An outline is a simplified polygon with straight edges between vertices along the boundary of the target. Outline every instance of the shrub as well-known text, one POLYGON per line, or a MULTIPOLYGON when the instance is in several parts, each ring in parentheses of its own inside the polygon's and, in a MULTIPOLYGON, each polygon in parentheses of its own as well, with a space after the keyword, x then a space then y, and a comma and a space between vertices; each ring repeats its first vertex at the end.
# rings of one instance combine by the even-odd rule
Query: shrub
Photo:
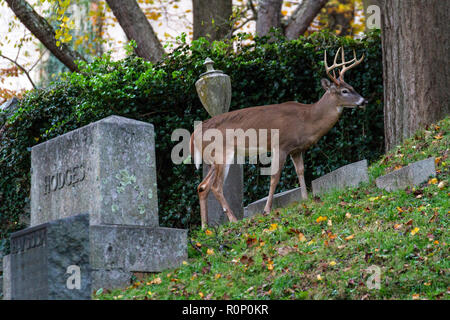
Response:
MULTIPOLYGON (((208 43, 205 39, 199 39, 188 46, 182 36, 178 47, 158 64, 152 64, 133 55, 119 61, 112 61, 108 54, 96 59, 90 64, 80 63, 80 73, 66 73, 48 88, 30 91, 20 102, 19 109, 9 120, 9 125, 0 142, 0 239, 7 238, 10 232, 24 227, 23 221, 29 213, 30 165, 30 148, 34 145, 113 114, 153 123, 156 131, 156 143, 159 209, 161 225, 188 228, 200 222, 196 188, 201 178, 201 170, 196 171, 193 165, 174 165, 170 159, 171 148, 177 143, 170 140, 172 131, 176 128, 184 128, 192 132, 194 120, 203 120, 209 117, 199 101, 194 83, 205 70, 203 63, 207 56, 215 61, 214 67, 228 74, 232 81, 232 95, 231 110, 253 106, 270 104, 293 100, 306 103, 316 102, 323 93, 319 80, 325 75, 322 61, 325 47, 331 56, 341 44, 349 51, 354 48, 359 57, 364 53, 366 57, 364 63, 350 72, 346 79, 362 95, 371 101, 366 110, 345 110, 338 124, 309 151, 305 158, 307 182, 345 164, 365 158, 371 160, 379 156, 383 149, 382 64, 379 33, 374 33, 362 40, 335 37, 327 33, 316 33, 306 38, 290 41, 280 37, 271 42, 266 38, 258 38, 250 44, 245 44, 247 35, 240 35, 234 42, 237 47, 234 51, 231 43, 223 42, 208 43)), ((245 204, 267 195, 270 177, 258 175, 259 169, 257 165, 248 165, 245 169, 245 204)), ((290 161, 283 172, 278 191, 286 190, 297 185, 297 177, 290 161)))

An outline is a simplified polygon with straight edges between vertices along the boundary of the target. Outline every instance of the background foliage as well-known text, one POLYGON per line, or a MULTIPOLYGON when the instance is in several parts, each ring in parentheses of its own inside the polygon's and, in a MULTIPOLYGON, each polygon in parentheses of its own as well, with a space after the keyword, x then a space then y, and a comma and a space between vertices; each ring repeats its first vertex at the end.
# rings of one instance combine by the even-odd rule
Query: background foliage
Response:
MULTIPOLYGON (((306 103, 312 103, 318 100, 323 93, 319 80, 325 75, 323 65, 323 55, 325 47, 331 57, 340 45, 344 46, 350 60, 351 48, 355 49, 358 56, 365 54, 365 62, 347 74, 347 81, 370 102, 365 110, 346 109, 338 124, 308 152, 305 159, 307 183, 317 177, 348 163, 366 158, 371 161, 383 153, 382 63, 379 33, 373 33, 363 40, 336 37, 326 32, 320 32, 290 42, 279 36, 272 43, 266 38, 258 38, 249 44, 245 39, 248 35, 240 34, 234 42, 237 48, 226 42, 209 42, 203 39, 195 40, 189 46, 182 35, 179 46, 159 63, 154 65, 133 55, 119 61, 112 61, 108 53, 88 64, 80 63, 80 73, 68 73, 48 88, 30 91, 20 102, 19 110, 10 118, 10 124, 0 142, 0 239, 6 239, 10 232, 23 228, 29 214, 30 164, 30 148, 34 145, 113 114, 153 123, 156 131, 156 145, 160 223, 165 226, 187 228, 198 225, 200 221, 196 189, 201 177, 201 170, 195 170, 194 165, 174 165, 170 159, 171 149, 177 143, 170 140, 172 131, 177 128, 184 128, 192 132, 194 120, 203 120, 208 117, 197 96, 194 83, 205 70, 203 63, 206 56, 215 60, 215 68, 222 70, 230 76, 232 81, 232 95, 231 110, 253 106, 277 103, 293 100, 306 103)), ((266 196, 268 191, 270 177, 258 175, 259 167, 249 164, 245 169, 245 204, 266 196)), ((286 190, 297 186, 297 179, 292 164, 288 162, 277 191, 286 190)))

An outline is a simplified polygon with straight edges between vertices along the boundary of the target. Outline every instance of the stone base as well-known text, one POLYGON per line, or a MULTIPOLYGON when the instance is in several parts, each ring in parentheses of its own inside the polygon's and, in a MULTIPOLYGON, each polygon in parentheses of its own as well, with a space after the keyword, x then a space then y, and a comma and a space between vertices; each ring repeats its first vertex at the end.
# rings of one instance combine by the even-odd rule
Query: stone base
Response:
MULTIPOLYGON (((287 207, 295 202, 301 201, 301 189, 299 186, 298 188, 275 194, 273 198, 272 209, 287 207)), ((244 208, 244 218, 247 218, 259 213, 263 213, 267 200, 267 196, 250 204, 244 208)))
POLYGON ((157 227, 124 226, 112 225, 92 225, 90 229, 91 265, 93 282, 92 286, 95 291, 100 288, 109 289, 128 286, 130 284, 133 273, 138 272, 159 272, 163 270, 180 266, 183 260, 187 260, 187 230, 183 229, 178 229, 157 227))
MULTIPOLYGON (((244 214, 243 203, 243 165, 239 164, 231 164, 229 168, 228 174, 223 186, 224 196, 237 219, 242 220, 244 214)), ((229 221, 220 204, 211 190, 208 196, 207 202, 208 210, 208 225, 213 226, 224 224, 229 222, 229 221)), ((203 164, 203 176, 206 176, 209 170, 209 165, 203 164)))
POLYGON ((430 176, 436 176, 435 165, 435 157, 430 158, 412 163, 407 166, 387 174, 376 179, 376 184, 378 188, 384 189, 389 192, 400 189, 404 189, 409 186, 412 187, 421 183, 427 180, 430 176))
POLYGON ((312 181, 312 187, 313 195, 318 195, 324 193, 329 192, 336 189, 342 189, 348 187, 354 187, 358 186, 362 182, 368 182, 369 180, 367 166, 367 160, 364 160, 346 165, 335 170, 319 178, 312 181))

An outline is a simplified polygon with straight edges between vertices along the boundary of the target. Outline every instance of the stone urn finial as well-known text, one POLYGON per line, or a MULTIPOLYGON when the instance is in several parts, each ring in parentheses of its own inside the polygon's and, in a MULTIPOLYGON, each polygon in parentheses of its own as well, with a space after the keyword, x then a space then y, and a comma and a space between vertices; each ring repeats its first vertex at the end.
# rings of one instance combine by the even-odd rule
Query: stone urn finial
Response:
POLYGON ((200 100, 202 104, 209 114, 213 116, 227 112, 229 111, 231 100, 231 84, 230 77, 219 70, 215 70, 213 66, 214 61, 207 57, 204 63, 207 69, 205 73, 201 74, 200 79, 195 84, 200 100))

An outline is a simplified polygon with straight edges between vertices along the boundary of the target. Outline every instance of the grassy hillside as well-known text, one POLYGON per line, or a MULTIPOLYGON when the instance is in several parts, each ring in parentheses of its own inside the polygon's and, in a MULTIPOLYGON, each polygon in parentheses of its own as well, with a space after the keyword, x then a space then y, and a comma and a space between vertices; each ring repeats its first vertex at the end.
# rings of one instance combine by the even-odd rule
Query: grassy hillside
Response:
POLYGON ((190 234, 189 259, 177 269, 155 274, 148 278, 136 281, 130 288, 108 292, 99 291, 93 298, 100 299, 450 299, 449 254, 449 235, 450 193, 448 189, 450 136, 450 117, 420 132, 369 168, 370 183, 354 188, 314 198, 288 208, 275 210, 269 215, 261 215, 235 223, 203 231, 199 230, 190 234), (436 157, 437 177, 415 188, 389 193, 376 188, 374 181, 376 177, 411 163, 431 156, 436 157), (366 284, 372 280, 376 267, 380 272, 380 289, 369 289, 366 284))

